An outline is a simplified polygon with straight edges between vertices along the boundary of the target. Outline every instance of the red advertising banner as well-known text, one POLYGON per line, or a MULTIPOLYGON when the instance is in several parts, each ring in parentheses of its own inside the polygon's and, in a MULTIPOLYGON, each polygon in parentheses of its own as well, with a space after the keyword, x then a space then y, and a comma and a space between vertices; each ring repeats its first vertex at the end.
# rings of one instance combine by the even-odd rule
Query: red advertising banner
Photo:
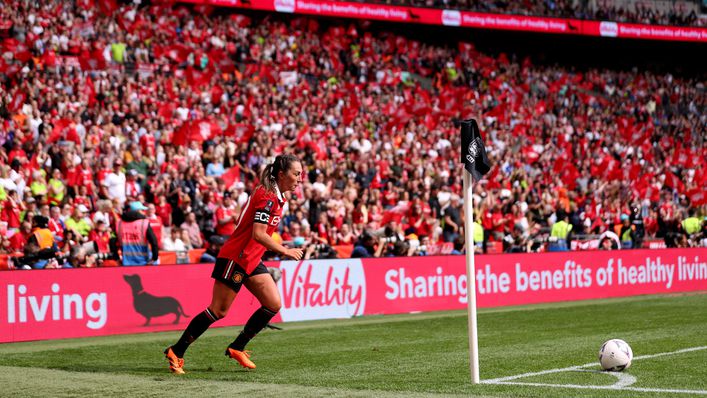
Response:
MULTIPOLYGON (((205 309, 210 304, 210 294, 213 283, 210 279, 211 265, 123 267, 116 268, 12 271, 0 272, 0 342, 22 341, 134 333, 184 329, 192 317, 205 309)), ((259 303, 244 288, 237 299, 238 310, 231 313, 219 326, 244 324, 252 312, 259 308, 259 303)))
POLYGON ((331 17, 380 20, 394 22, 508 30, 593 36, 675 41, 707 42, 707 28, 631 24, 606 21, 589 21, 574 19, 537 17, 517 15, 482 13, 463 11, 386 5, 324 0, 182 0, 188 3, 204 3, 214 5, 260 10, 331 17))
MULTIPOLYGON (((512 254, 476 256, 475 260, 478 307, 488 307, 631 296, 635 295, 707 290, 707 248, 691 249, 569 252, 560 252, 537 254, 512 254)), ((461 256, 419 257, 400 259, 373 259, 366 262, 367 303, 365 314, 388 313, 465 308, 467 304, 465 259, 461 256)))
MULTIPOLYGON (((210 277, 211 265, 166 266, 0 272, 0 342, 7 342, 175 330, 184 329, 192 317, 202 311, 210 302, 212 283, 210 277)), ((486 307, 707 290, 707 248, 689 249, 641 250, 489 255, 475 257, 478 307, 486 307)), ((339 318, 367 315, 449 310, 467 308, 465 256, 431 256, 425 257, 291 261, 268 264, 281 267, 282 277, 278 284, 283 306, 275 322, 339 318)), ((242 289, 231 313, 215 326, 242 325, 259 304, 247 290, 242 289)))

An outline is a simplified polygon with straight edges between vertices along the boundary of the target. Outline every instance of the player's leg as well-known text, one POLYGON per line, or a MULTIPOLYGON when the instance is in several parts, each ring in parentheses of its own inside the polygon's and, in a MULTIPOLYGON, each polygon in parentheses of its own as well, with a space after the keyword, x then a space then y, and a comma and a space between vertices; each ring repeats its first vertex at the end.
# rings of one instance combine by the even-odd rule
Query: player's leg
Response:
POLYGON ((180 339, 172 348, 177 356, 182 357, 188 346, 209 328, 213 323, 222 318, 227 314, 237 294, 231 287, 220 281, 216 280, 214 283, 211 303, 206 309, 192 319, 190 323, 180 339))
POLYGON ((233 262, 219 257, 212 273, 212 278, 215 279, 212 292, 212 299, 210 305, 203 311, 193 318, 177 343, 165 350, 165 354, 170 364, 170 370, 175 373, 183 374, 183 356, 189 346, 215 322, 225 316, 230 308, 242 284, 242 275, 235 278, 237 283, 232 276, 240 269, 233 262))
POLYGON ((237 337, 229 346, 226 353, 232 358, 237 360, 243 366, 249 368, 255 368, 255 365, 248 359, 249 355, 244 352, 245 347, 249 341, 253 338, 265 327, 281 308, 281 299, 275 282, 262 263, 248 278, 245 282, 246 288, 259 300, 261 307, 253 313, 240 333, 237 337))
POLYGON ((201 313, 194 317, 176 344, 166 349, 165 354, 170 364, 170 370, 174 373, 180 374, 184 373, 183 367, 184 363, 183 356, 190 344, 203 334, 212 324, 226 315, 237 294, 231 287, 220 281, 216 280, 214 284, 211 304, 201 313))

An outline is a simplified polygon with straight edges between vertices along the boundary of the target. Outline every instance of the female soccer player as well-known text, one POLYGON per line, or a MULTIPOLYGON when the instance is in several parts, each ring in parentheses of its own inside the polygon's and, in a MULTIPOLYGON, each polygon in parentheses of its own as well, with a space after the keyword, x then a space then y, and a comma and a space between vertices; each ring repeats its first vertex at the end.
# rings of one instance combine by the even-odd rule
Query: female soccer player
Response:
POLYGON ((245 368, 253 369, 257 366, 251 361, 249 353, 244 350, 246 344, 262 330, 281 308, 281 299, 275 283, 260 259, 267 249, 298 261, 303 257, 303 249, 289 249, 275 242, 271 237, 281 220, 282 208, 287 199, 283 196, 283 192, 294 191, 297 187, 302 175, 302 164, 294 155, 285 154, 276 157, 275 161, 265 168, 261 176, 261 184, 256 187, 242 211, 237 222, 236 229, 219 252, 211 277, 215 279, 213 289, 211 304, 192 320, 177 343, 167 348, 165 354, 171 371, 176 374, 184 374, 184 354, 189 345, 193 342, 215 322, 226 315, 238 292, 243 284, 259 300, 261 307, 252 314, 241 332, 225 351, 225 355, 235 360, 245 368))

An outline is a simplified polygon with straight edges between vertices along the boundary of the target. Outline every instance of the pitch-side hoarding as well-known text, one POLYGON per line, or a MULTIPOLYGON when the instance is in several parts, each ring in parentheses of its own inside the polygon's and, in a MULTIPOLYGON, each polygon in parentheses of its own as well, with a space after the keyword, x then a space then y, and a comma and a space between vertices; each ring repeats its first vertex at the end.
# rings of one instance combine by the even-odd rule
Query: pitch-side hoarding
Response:
MULTIPOLYGON (((212 285, 210 264, 188 265, 0 272, 0 342, 24 341, 174 330, 184 329, 190 319, 209 305, 212 285)), ((602 251, 476 256, 478 307, 488 307, 690 291, 707 290, 707 249, 683 249, 619 251, 602 251)), ((283 300, 283 307, 274 322, 342 318, 366 315, 461 309, 466 308, 466 276, 464 255, 404 258, 319 260, 297 262, 289 261, 267 264, 282 269, 282 279, 277 283, 283 300)), ((260 304, 243 288, 230 314, 214 326, 242 325, 260 304)))

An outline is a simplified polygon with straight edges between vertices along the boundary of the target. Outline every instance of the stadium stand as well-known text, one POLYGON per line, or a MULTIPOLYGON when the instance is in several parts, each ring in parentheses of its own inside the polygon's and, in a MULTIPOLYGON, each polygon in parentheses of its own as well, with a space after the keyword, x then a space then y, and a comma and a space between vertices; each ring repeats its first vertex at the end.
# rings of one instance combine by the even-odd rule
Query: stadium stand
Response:
MULTIPOLYGON (((543 251, 557 239, 551 228, 566 215, 573 234, 596 242, 606 238, 628 248, 655 239, 677 248, 703 244, 704 222, 698 218, 698 232, 686 220, 705 215, 707 177, 704 79, 647 71, 627 71, 534 64, 530 58, 484 53, 465 41, 452 48, 390 32, 374 33, 363 24, 237 14, 183 6, 98 3, 50 1, 36 3, 15 0, 1 10, 0 20, 12 22, 2 42, 0 129, 0 254, 19 255, 31 234, 32 215, 45 215, 68 265, 87 266, 86 260, 72 255, 101 223, 113 236, 124 205, 136 200, 148 206, 147 215, 159 239, 180 251, 162 253, 163 262, 189 262, 199 258, 212 235, 227 235, 233 224, 216 222, 238 214, 256 183, 260 168, 281 151, 291 151, 305 160, 307 173, 276 238, 294 245, 307 244, 311 257, 358 255, 417 255, 458 252, 462 221, 458 167, 458 132, 453 120, 477 115, 494 168, 477 186, 476 213, 485 233, 479 251, 543 251), (380 242, 377 252, 364 243, 372 240, 380 242)), ((95 264, 116 264, 99 256, 95 264)), ((98 251, 109 253, 110 244, 98 251)))
POLYGON ((598 20, 659 25, 688 26, 705 26, 706 20, 701 13, 699 1, 626 0, 622 1, 608 0, 527 0, 523 1, 489 0, 370 0, 358 2, 365 3, 376 3, 394 5, 462 10, 487 13, 515 14, 562 18, 570 18, 588 20, 598 20))

